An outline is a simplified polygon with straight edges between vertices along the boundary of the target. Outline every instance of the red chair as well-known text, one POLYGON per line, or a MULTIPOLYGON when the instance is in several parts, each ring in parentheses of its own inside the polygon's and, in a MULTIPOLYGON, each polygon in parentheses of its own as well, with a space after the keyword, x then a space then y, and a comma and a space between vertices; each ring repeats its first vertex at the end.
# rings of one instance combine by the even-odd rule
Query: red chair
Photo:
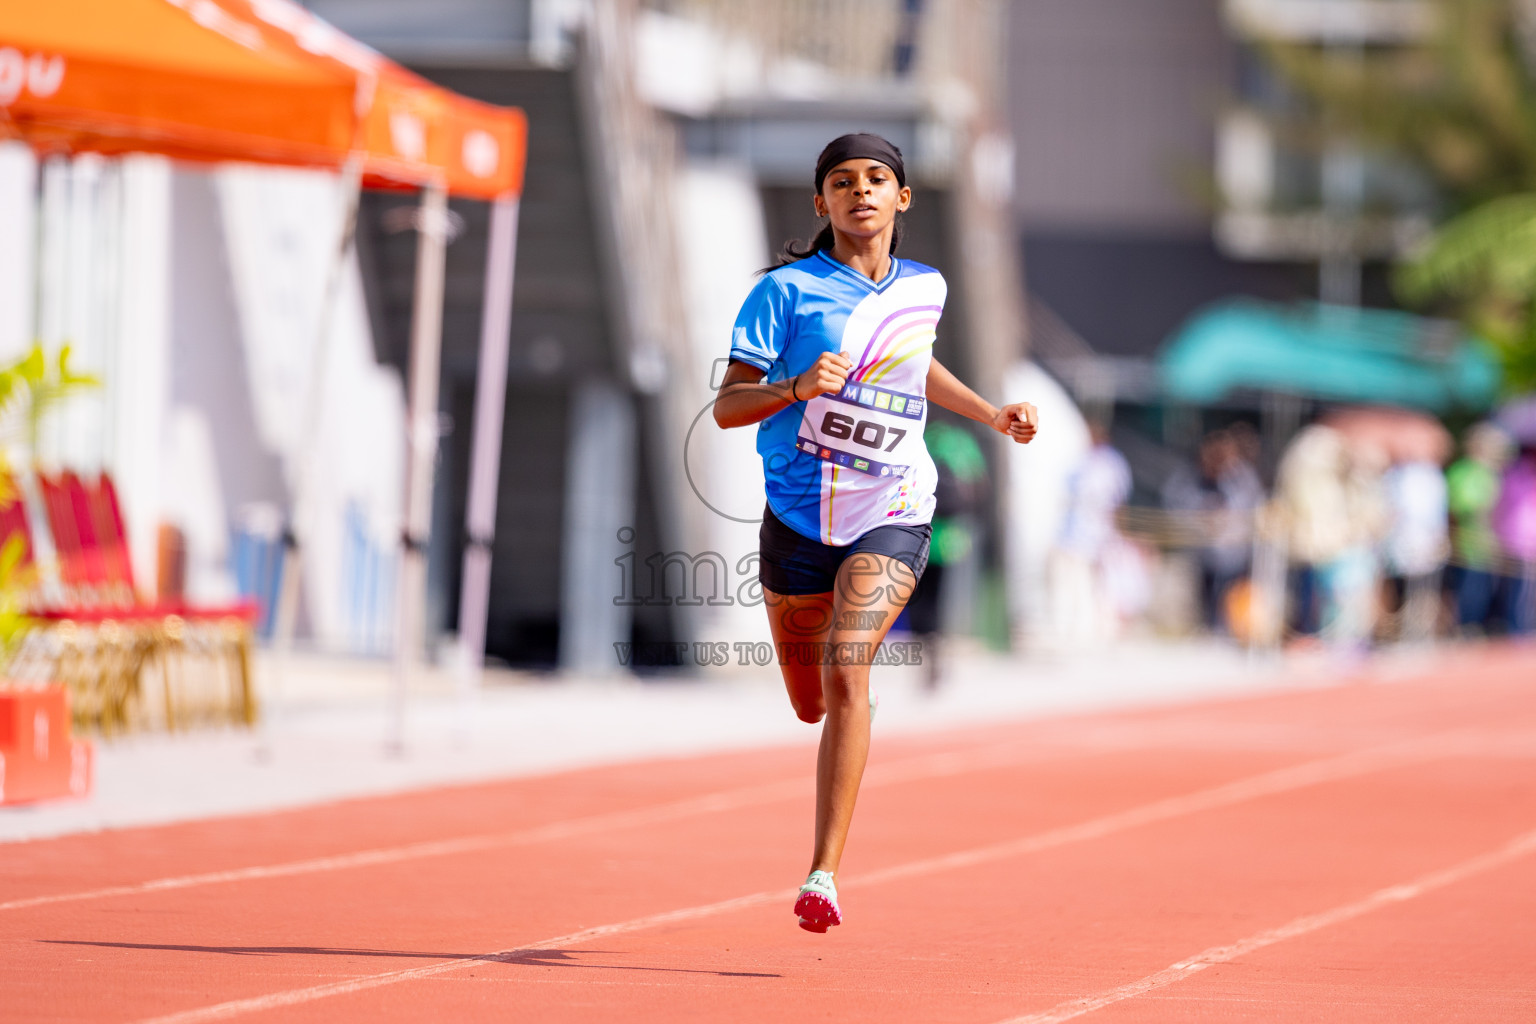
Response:
MULTIPOLYGON (((180 597, 159 600, 153 605, 134 604, 135 613, 160 620, 162 653, 165 671, 170 673, 170 655, 196 647, 230 659, 238 685, 237 712, 244 724, 255 724, 256 706, 250 666, 250 653, 253 629, 261 611, 258 603, 250 599, 221 604, 193 604, 180 597)), ((108 592, 123 595, 131 602, 136 602, 133 570, 125 522, 115 485, 108 473, 102 473, 92 485, 80 485, 84 501, 75 503, 89 522, 89 534, 96 550, 84 560, 87 573, 99 567, 108 592)), ((86 535, 85 523, 81 523, 81 535, 86 535)))
POLYGON ((8 472, 2 472, 0 476, 0 518, 0 549, 14 537, 19 537, 22 547, 17 569, 29 570, 34 564, 34 550, 30 525, 26 512, 25 502, 13 476, 8 472))
POLYGON ((47 587, 36 572, 36 548, 24 493, 10 472, 0 473, 0 489, 7 499, 0 503, 0 545, 18 538, 23 548, 9 584, 29 592, 23 612, 36 625, 21 636, 10 653, 5 673, 9 681, 63 684, 71 691, 75 720, 108 732, 125 725, 142 663, 151 645, 142 632, 102 618, 100 607, 77 604, 87 575, 72 517, 62 514, 70 507, 67 488, 59 480, 38 480, 48 517, 59 521, 55 543, 63 547, 59 562, 61 577, 71 584, 65 588, 47 587))
POLYGON ((68 491, 62 479, 40 472, 36 477, 55 551, 61 584, 72 591, 87 584, 83 567, 82 541, 79 536, 68 491))
POLYGON ((103 549, 103 539, 97 531, 95 517, 92 512, 93 498, 91 491, 73 471, 64 471, 61 480, 65 500, 64 509, 73 521, 78 547, 78 571, 85 585, 95 589, 101 603, 119 606, 132 605, 135 600, 130 589, 129 593, 112 593, 114 580, 109 579, 103 549))
MULTIPOLYGON (((108 586, 125 588, 129 594, 137 593, 133 590, 134 577, 124 519, 115 486, 109 474, 102 473, 95 485, 86 489, 90 519, 98 547, 96 559, 89 564, 99 564, 105 569, 104 578, 108 586)), ((151 609, 162 614, 174 614, 190 620, 217 620, 236 619, 253 624, 260 614, 259 602, 244 599, 222 604, 191 604, 180 598, 158 601, 151 609)))
POLYGON ((84 704, 101 708, 96 719, 104 730, 127 724, 127 705, 141 694, 140 677, 150 660, 159 660, 164 676, 167 723, 174 728, 182 712, 174 678, 183 654, 204 653, 231 664, 236 682, 235 714, 247 724, 255 723, 256 709, 250 664, 251 636, 260 608, 253 600, 220 605, 194 605, 179 598, 147 602, 138 597, 124 518, 115 485, 107 473, 89 482, 68 471, 56 476, 38 474, 39 489, 57 553, 64 600, 41 603, 33 614, 49 622, 67 624, 62 633, 72 637, 76 628, 85 627, 110 657, 96 658, 98 687, 105 698, 84 704))
POLYGON ((88 510, 100 547, 102 566, 107 579, 121 583, 129 594, 136 593, 130 555, 126 539, 126 531, 115 487, 109 475, 103 472, 100 477, 97 486, 87 493, 88 510))

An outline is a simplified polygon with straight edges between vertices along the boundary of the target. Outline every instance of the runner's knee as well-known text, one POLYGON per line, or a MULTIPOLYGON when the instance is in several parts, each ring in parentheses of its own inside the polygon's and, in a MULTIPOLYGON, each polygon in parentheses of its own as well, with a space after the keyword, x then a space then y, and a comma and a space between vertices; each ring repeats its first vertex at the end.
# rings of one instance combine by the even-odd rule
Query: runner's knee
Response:
POLYGON ((803 669, 796 671, 785 670, 784 674, 786 687, 793 710, 801 721, 811 724, 821 721, 825 714, 825 708, 820 677, 819 666, 807 671, 803 669))
POLYGON ((854 662, 843 664, 834 664, 829 666, 824 676, 823 690, 827 704, 856 704, 868 701, 868 665, 854 662))
POLYGON ((792 700, 792 706, 799 720, 808 724, 818 724, 825 716, 825 710, 820 701, 814 703, 792 700))

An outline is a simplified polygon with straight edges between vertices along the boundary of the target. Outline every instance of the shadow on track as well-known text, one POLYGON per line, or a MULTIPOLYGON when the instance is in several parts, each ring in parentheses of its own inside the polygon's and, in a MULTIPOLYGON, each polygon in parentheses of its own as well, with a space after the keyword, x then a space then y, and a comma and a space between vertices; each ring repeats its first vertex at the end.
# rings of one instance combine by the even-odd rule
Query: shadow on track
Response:
MULTIPOLYGON (((246 956, 288 955, 411 958, 449 961, 453 960, 533 966, 572 967, 593 969, 705 974, 722 977, 777 978, 783 976, 775 973, 720 971, 576 962, 571 952, 563 950, 520 949, 504 954, 457 954, 413 951, 297 946, 220 946, 44 939, 39 941, 49 944, 137 950, 170 951, 246 956)), ((578 953, 617 955, 617 951, 586 950, 578 953)))

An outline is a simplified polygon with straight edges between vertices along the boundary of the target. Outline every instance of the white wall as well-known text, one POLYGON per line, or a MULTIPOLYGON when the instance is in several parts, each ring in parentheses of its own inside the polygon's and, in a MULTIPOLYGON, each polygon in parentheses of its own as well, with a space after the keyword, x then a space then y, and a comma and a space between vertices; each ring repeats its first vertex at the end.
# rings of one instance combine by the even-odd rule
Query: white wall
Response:
POLYGON ((188 594, 201 599, 228 598, 233 585, 227 564, 230 525, 252 500, 279 505, 293 492, 304 458, 313 455, 314 483, 299 526, 308 543, 305 577, 307 618, 322 645, 341 650, 387 646, 393 593, 371 602, 357 592, 358 574, 389 592, 403 486, 403 399, 397 375, 376 365, 356 259, 344 266, 328 335, 317 420, 307 422, 322 294, 334 256, 343 205, 334 176, 243 167, 177 173, 158 157, 53 159, 39 167, 27 151, 0 146, 0 222, 12 243, 0 255, 0 359, 24 350, 35 336, 51 355, 71 344, 76 369, 100 376, 102 388, 72 399, 44 422, 36 456, 47 467, 112 471, 119 488, 137 582, 148 597, 155 587, 160 523, 179 524, 188 543, 188 594))
POLYGON ((159 518, 164 424, 169 388, 169 287, 170 166, 166 160, 153 157, 129 157, 122 164, 121 266, 119 272, 116 357, 107 377, 111 415, 107 429, 109 461, 119 480, 130 532, 131 555, 139 573, 141 588, 154 585, 159 518))
POLYGON ((73 350, 72 369, 98 376, 103 386, 71 398, 42 420, 36 452, 16 453, 22 460, 34 456, 45 469, 110 470, 117 484, 127 527, 130 556, 139 588, 148 596, 154 589, 160 516, 163 430, 169 379, 168 335, 170 169, 165 159, 133 156, 116 162, 89 155, 70 160, 55 158, 37 166, 29 154, 10 148, 0 157, 0 215, 16 226, 19 244, 5 253, 0 318, 0 358, 18 353, 37 339, 52 361, 66 343, 73 350))
MULTIPOLYGON (((727 563, 732 601, 757 578, 755 565, 742 566, 742 560, 758 550, 758 531, 765 499, 761 460, 756 450, 756 427, 720 430, 709 411, 715 392, 706 386, 718 383, 731 343, 731 332, 739 307, 756 281, 755 273, 769 262, 767 235, 755 181, 748 171, 727 165, 695 165, 684 168, 677 178, 675 203, 691 348, 698 367, 714 367, 692 403, 699 413, 687 449, 687 467, 697 493, 685 497, 708 504, 704 517, 710 528, 689 554, 720 553, 727 563)), ((762 607, 737 604, 703 609, 701 641, 766 641, 767 621, 762 607)))
POLYGON ((0 362, 25 352, 33 337, 34 290, 36 161, 30 150, 21 143, 0 143, 0 362))
POLYGON ((1021 362, 1008 370, 1003 391, 1013 400, 1029 401, 1040 410, 1040 434, 1028 445, 1008 444, 1008 518, 1006 522, 1008 559, 1007 576, 1014 630, 1018 634, 1037 634, 1046 627, 1050 612, 1047 571, 1050 556, 1060 536, 1067 508, 1069 480, 1092 444, 1087 424, 1071 396, 1035 362, 1021 362))
POLYGON ((254 407, 213 171, 183 165, 174 171, 172 189, 170 389, 163 455, 162 518, 182 528, 186 545, 187 593, 194 600, 215 602, 228 598, 237 586, 231 558, 231 524, 247 524, 254 518, 279 519, 288 497, 276 455, 262 445, 256 429, 254 407))
POLYGON ((404 393, 397 373, 376 363, 355 253, 346 260, 325 338, 324 359, 316 361, 323 293, 334 261, 343 208, 337 177, 317 172, 232 166, 219 170, 217 182, 257 432, 263 446, 280 457, 289 494, 298 496, 297 526, 304 545, 304 602, 315 640, 324 648, 351 650, 360 635, 382 645, 389 639, 383 625, 354 621, 358 613, 389 622, 393 601, 358 602, 352 577, 361 562, 378 561, 380 585, 392 579, 404 491, 404 393), (312 420, 310 397, 317 387, 320 402, 312 420))

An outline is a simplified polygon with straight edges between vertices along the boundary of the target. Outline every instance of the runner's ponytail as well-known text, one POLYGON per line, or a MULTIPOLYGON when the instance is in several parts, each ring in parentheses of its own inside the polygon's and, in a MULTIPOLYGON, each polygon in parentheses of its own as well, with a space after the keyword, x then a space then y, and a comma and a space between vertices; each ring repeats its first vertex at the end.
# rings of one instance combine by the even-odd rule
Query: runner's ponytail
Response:
POLYGON ((781 250, 773 267, 766 268, 763 272, 810 257, 819 251, 829 251, 835 246, 835 237, 830 222, 824 224, 814 238, 808 245, 797 239, 792 239, 786 242, 781 250))
MULTIPOLYGON (((795 239, 786 242, 773 265, 759 270, 759 275, 810 257, 819 251, 830 252, 835 245, 835 236, 830 222, 824 224, 811 242, 807 244, 795 239)), ((895 219, 890 250, 891 256, 896 254, 902 238, 902 217, 899 212, 895 219)))

